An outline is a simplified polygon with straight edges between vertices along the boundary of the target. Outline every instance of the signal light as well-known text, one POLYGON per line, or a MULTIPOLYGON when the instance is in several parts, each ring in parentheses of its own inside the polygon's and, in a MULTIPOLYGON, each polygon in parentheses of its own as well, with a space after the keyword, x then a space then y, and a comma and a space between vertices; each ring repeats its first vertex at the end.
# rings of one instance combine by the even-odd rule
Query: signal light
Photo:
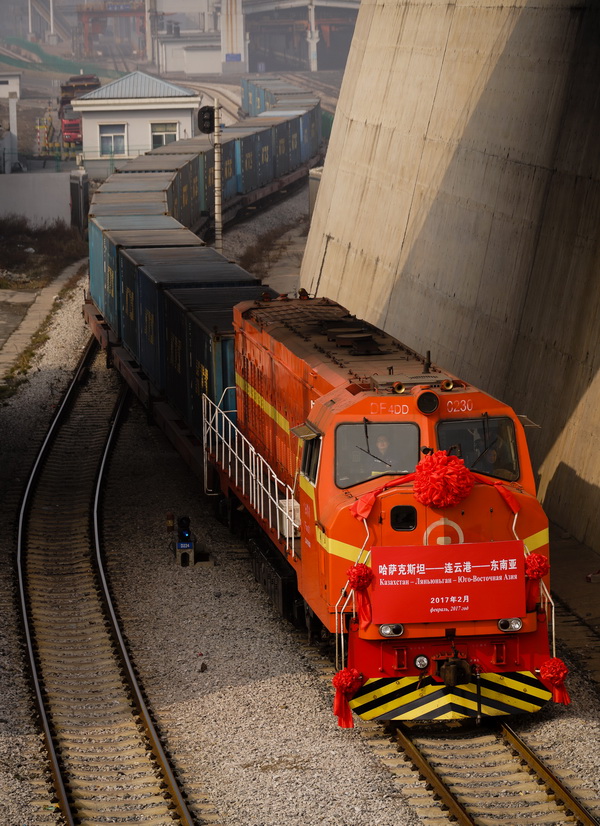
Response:
POLYGON ((190 518, 186 516, 183 516, 178 518, 178 541, 182 543, 187 543, 191 542, 190 518))
POLYGON ((437 410, 439 403, 438 396, 432 392, 428 391, 420 394, 417 400, 417 406, 420 412, 426 415, 430 415, 437 410))
POLYGON ((212 134, 215 130, 215 111, 214 107, 208 106, 204 106, 199 109, 198 116, 198 126, 201 133, 206 134, 212 134))

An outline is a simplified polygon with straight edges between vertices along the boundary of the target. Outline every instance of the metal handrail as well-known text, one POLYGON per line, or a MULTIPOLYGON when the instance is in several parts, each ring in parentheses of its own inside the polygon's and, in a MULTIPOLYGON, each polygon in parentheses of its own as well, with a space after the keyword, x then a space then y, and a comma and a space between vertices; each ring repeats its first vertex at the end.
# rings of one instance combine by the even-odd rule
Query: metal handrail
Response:
MULTIPOLYGON (((209 455, 213 456, 215 461, 225 470, 234 487, 238 490, 256 512, 285 544, 285 549, 294 555, 293 538, 299 533, 300 523, 295 514, 299 507, 292 488, 277 476, 275 471, 233 422, 228 411, 223 410, 203 393, 203 420, 204 468, 205 490, 207 486, 209 455)), ((225 397, 228 387, 222 395, 221 400, 225 397)))

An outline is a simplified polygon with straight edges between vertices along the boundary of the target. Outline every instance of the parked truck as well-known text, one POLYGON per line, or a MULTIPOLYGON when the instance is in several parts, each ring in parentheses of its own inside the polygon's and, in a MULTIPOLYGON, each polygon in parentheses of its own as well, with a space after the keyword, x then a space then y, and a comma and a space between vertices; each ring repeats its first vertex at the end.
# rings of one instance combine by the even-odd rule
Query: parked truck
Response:
POLYGON ((81 116, 73 110, 71 104, 74 99, 100 87, 101 83, 97 76, 80 74, 71 77, 60 86, 60 96, 58 100, 63 143, 81 144, 82 140, 81 121, 81 116))

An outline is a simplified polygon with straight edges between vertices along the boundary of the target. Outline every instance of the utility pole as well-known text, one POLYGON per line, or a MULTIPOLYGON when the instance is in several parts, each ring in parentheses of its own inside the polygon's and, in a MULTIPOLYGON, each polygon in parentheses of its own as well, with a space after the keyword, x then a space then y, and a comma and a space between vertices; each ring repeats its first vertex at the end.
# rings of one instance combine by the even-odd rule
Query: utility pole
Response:
POLYGON ((309 61, 310 71, 315 73, 318 69, 317 52, 317 45, 320 39, 319 31, 316 25, 315 10, 315 6, 313 0, 310 0, 308 7, 308 18, 309 26, 306 35, 308 43, 309 61))
POLYGON ((214 141, 215 163, 215 248, 221 255, 223 250, 222 237, 222 157, 220 109, 218 99, 214 99, 214 141))

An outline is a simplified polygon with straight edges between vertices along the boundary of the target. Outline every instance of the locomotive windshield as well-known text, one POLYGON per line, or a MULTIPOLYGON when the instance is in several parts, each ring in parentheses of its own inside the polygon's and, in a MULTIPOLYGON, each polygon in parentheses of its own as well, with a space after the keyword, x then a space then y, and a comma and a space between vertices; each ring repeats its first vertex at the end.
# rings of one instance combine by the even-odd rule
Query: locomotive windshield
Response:
POLYGON ((411 423, 372 423, 365 418, 361 423, 343 424, 336 429, 336 440, 335 479, 337 487, 346 488, 371 479, 376 476, 405 474, 413 472, 419 457, 419 427, 411 423))
POLYGON ((503 417, 491 418, 484 416, 476 419, 444 421, 439 423, 437 431, 439 448, 445 450, 451 455, 455 455, 463 459, 467 467, 479 473, 510 481, 519 479, 519 469, 517 449, 513 422, 508 418, 503 417))

